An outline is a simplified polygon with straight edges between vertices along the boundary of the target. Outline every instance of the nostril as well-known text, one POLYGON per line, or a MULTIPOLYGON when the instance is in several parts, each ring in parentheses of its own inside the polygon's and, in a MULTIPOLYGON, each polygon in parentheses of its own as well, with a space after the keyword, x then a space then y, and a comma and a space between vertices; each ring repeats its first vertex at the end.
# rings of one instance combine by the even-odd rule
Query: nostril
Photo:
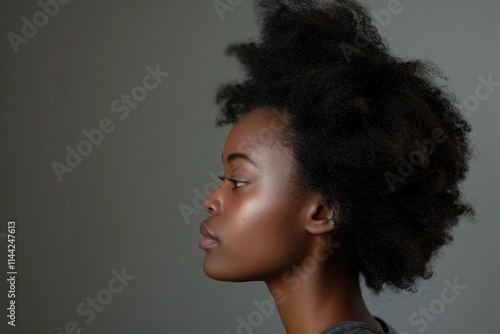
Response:
POLYGON ((204 207, 207 212, 212 213, 214 212, 213 205, 213 204, 210 198, 212 197, 208 196, 204 201, 204 207))
POLYGON ((216 214, 218 210, 220 207, 219 198, 212 193, 212 194, 207 197, 206 198, 204 202, 204 207, 207 212, 211 214, 216 214))

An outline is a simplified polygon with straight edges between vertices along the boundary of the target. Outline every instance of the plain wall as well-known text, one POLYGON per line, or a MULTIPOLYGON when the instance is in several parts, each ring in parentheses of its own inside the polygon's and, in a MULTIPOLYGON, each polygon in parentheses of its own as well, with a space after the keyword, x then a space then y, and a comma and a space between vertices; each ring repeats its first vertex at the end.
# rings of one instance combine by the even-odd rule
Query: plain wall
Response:
MULTIPOLYGON (((205 276, 202 269, 204 252, 197 247, 199 223, 209 215, 195 207, 201 202, 198 194, 213 190, 213 174, 222 170, 220 155, 230 127, 213 127, 218 112, 213 98, 217 84, 242 77, 235 62, 223 56, 228 43, 256 37, 258 33, 251 0, 243 1, 219 18, 211 1, 95 1, 71 1, 59 7, 59 11, 15 52, 7 36, 11 32, 22 35, 23 17, 33 23, 33 15, 42 9, 37 1, 3 0, 0 5, 1 60, 0 73, 0 242, 1 333, 60 333, 74 321, 82 333, 237 333, 238 319, 259 319, 255 303, 271 298, 263 282, 236 283, 215 281, 205 276), (106 135, 78 165, 58 179, 52 165, 55 161, 66 165, 67 145, 74 150, 85 137, 81 131, 95 129, 107 118, 114 130, 106 135), (7 245, 7 221, 16 220, 17 304, 16 328, 6 325, 7 288, 6 279, 7 245), (139 92, 148 67, 170 73, 126 116, 112 111, 112 103, 124 93, 139 92), (112 270, 132 276, 120 291, 112 270), (99 312, 90 310, 87 298, 97 298, 107 303, 99 312), (179 206, 187 206, 199 211, 185 220, 179 206)), ((467 116, 475 129, 472 135, 479 158, 473 162, 463 190, 477 207, 477 224, 463 224, 455 230, 455 241, 442 251, 435 265, 435 277, 421 284, 419 293, 412 295, 386 293, 377 297, 363 290, 369 309, 402 333, 494 333, 496 326, 499 269, 498 218, 500 157, 498 147, 500 119, 500 86, 495 87, 488 98, 480 101, 467 116), (452 303, 443 303, 441 292, 454 280, 463 286, 452 303), (420 316, 421 308, 428 308, 432 318, 420 316)), ((419 1, 403 0, 380 30, 396 55, 432 59, 451 78, 447 83, 461 100, 473 101, 480 76, 500 82, 499 2, 485 0, 471 1, 459 0, 419 1)), ((255 333, 285 333, 276 309, 251 330, 255 333)), ((376 11, 389 9, 394 1, 363 1, 376 11)))

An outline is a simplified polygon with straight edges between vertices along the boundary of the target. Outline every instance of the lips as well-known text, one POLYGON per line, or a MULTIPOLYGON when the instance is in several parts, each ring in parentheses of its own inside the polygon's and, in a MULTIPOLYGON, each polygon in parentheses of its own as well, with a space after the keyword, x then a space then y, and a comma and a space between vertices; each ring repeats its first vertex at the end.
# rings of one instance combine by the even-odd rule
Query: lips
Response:
POLYGON ((205 221, 203 221, 200 225, 200 233, 204 236, 211 239, 218 241, 217 237, 209 230, 207 226, 205 221))
POLYGON ((200 248, 206 250, 214 246, 217 246, 219 243, 217 238, 208 228, 205 221, 200 224, 200 231, 201 233, 204 237, 200 239, 198 244, 200 248))

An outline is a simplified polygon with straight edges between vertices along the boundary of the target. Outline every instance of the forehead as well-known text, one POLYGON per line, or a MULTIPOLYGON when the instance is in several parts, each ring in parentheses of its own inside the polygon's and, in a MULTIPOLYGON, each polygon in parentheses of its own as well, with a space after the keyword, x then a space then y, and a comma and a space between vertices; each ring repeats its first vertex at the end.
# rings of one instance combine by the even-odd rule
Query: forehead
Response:
POLYGON ((287 154, 281 145, 280 138, 288 122, 284 114, 269 107, 260 107, 252 110, 242 119, 234 125, 227 138, 224 149, 223 155, 224 159, 230 154, 235 152, 244 153, 255 158, 255 160, 264 159, 266 155, 271 153, 276 154, 287 154))

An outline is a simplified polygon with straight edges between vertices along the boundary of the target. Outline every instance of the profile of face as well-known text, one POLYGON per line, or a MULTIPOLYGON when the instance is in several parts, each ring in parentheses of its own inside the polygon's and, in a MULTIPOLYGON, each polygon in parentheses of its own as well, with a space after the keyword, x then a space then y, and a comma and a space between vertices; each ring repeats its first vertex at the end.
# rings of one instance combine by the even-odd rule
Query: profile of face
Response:
MULTIPOLYGON (((252 110, 232 128, 226 140, 222 156, 224 168, 224 180, 220 187, 205 199, 204 208, 211 216, 199 226, 203 234, 210 234, 216 238, 217 242, 206 238, 207 243, 202 245, 204 240, 200 240, 200 247, 206 251, 203 266, 204 272, 210 277, 217 280, 234 281, 267 280, 279 275, 307 256, 312 241, 311 236, 304 223, 311 214, 311 206, 305 205, 303 196, 304 190, 299 189, 291 179, 296 171, 296 164, 290 149, 279 144, 278 135, 280 131, 276 121, 279 117, 273 109, 266 107, 260 107, 252 110)), ((281 114, 281 129, 288 124, 281 114)))

